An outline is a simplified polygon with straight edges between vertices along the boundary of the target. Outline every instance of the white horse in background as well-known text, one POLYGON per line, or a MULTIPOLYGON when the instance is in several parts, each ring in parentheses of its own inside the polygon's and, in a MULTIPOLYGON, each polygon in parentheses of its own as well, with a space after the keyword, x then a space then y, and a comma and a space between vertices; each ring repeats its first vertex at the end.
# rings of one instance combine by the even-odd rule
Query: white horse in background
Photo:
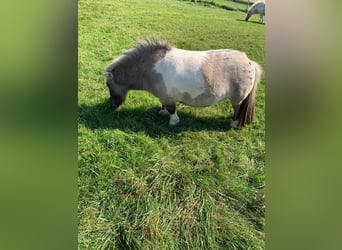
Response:
POLYGON ((260 23, 264 23, 265 9, 265 2, 263 1, 257 1, 248 9, 246 19, 245 17, 245 21, 248 21, 253 14, 258 14, 260 15, 260 19, 259 21, 260 23))

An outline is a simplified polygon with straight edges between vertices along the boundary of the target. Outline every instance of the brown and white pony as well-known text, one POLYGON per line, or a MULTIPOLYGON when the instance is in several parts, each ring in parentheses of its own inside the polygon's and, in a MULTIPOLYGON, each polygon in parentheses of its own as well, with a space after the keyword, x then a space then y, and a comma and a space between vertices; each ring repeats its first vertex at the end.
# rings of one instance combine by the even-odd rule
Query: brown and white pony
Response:
POLYGON ((244 52, 228 49, 201 51, 190 51, 176 48, 166 42, 151 38, 139 43, 133 48, 122 54, 107 67, 105 73, 110 94, 110 100, 115 109, 119 107, 124 101, 129 90, 146 90, 161 100, 162 108, 158 113, 170 115, 169 125, 175 125, 180 121, 176 111, 176 102, 180 102, 190 106, 204 107, 212 105, 228 97, 232 104, 234 111, 231 127, 237 128, 252 123, 255 111, 255 100, 256 90, 262 71, 260 65, 249 59, 244 52))

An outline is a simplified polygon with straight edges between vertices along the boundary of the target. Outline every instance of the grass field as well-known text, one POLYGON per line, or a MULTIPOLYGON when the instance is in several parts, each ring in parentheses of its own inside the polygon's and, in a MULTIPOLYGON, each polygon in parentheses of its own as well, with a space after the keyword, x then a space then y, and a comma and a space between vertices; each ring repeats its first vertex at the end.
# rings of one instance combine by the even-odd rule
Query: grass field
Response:
POLYGON ((181 122, 175 127, 168 127, 168 117, 159 116, 160 103, 156 98, 145 92, 131 91, 125 102, 117 111, 113 111, 108 101, 109 95, 103 75, 104 69, 115 57, 136 44, 140 39, 153 36, 167 40, 179 48, 197 50, 228 48, 241 50, 264 67, 264 25, 257 23, 259 17, 253 17, 249 23, 244 21, 245 13, 238 11, 229 11, 215 7, 207 7, 197 3, 177 0, 79 0, 79 41, 78 146, 79 176, 78 180, 79 194, 78 210, 79 214, 79 249, 256 249, 265 249, 265 207, 264 203, 265 181, 265 84, 263 75, 257 91, 256 121, 246 128, 239 130, 231 129, 229 125, 232 108, 228 100, 206 108, 194 108, 178 104, 178 112, 181 122))

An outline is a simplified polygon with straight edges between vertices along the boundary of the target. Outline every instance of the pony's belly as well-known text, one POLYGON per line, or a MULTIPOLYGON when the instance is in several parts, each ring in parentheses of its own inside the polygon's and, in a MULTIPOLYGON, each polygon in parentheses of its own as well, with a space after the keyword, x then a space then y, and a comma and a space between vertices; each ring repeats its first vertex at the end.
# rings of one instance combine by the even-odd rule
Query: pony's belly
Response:
POLYGON ((225 96, 223 96, 219 97, 214 95, 208 91, 205 91, 195 96, 192 95, 188 92, 182 92, 174 88, 169 94, 169 97, 173 99, 174 101, 183 103, 184 104, 189 106, 200 107, 205 107, 213 105, 219 101, 225 98, 225 96))
POLYGON ((207 99, 203 100, 204 99, 200 100, 191 100, 179 101, 179 102, 184 104, 188 106, 197 107, 206 107, 214 105, 214 104, 218 102, 217 101, 212 99, 207 99))

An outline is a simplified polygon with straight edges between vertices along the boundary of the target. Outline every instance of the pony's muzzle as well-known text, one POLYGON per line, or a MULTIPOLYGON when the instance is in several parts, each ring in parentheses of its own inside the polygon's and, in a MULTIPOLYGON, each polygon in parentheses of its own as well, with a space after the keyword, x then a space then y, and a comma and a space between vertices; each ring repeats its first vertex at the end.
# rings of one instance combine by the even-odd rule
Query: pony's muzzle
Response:
POLYGON ((114 108, 115 111, 119 106, 115 101, 114 99, 110 98, 109 99, 109 100, 111 104, 114 108))
POLYGON ((245 19, 245 21, 248 21, 250 17, 250 14, 248 12, 245 19))

